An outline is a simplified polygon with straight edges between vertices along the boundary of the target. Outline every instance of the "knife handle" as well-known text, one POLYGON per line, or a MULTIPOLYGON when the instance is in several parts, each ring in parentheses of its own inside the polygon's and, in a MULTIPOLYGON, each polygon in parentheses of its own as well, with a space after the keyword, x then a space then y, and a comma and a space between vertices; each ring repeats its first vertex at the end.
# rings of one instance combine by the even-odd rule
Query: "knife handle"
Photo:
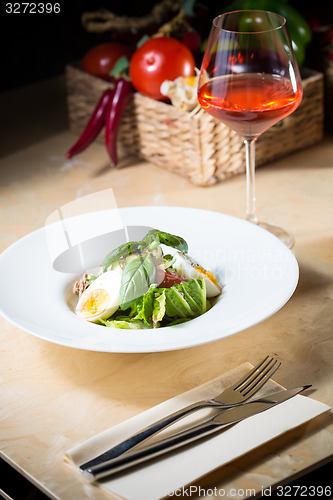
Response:
MULTIPOLYGON (((147 428, 148 432, 143 431, 134 437, 136 442, 131 442, 132 438, 111 449, 98 457, 80 466, 80 468, 86 478, 93 481, 155 457, 161 454, 175 449, 181 446, 213 432, 236 423, 244 419, 262 412, 293 397, 311 386, 307 385, 292 389, 279 391, 266 398, 257 399, 244 405, 225 408, 202 422, 196 425, 153 443, 151 445, 135 446, 152 435, 151 429, 156 425, 147 428), (125 451, 122 446, 122 444, 130 442, 125 451), (135 450, 130 449, 136 446, 135 450)), ((179 415, 180 412, 176 412, 169 417, 171 423, 177 419, 172 417, 172 415, 179 415)), ((197 408, 197 403, 188 407, 189 410, 197 408)), ((162 419, 158 422, 165 422, 166 419, 162 419)), ((208 402, 203 402, 205 407, 208 402)), ((184 408, 181 412, 185 412, 184 408)))
MULTIPOLYGON (((213 405, 209 402, 205 401, 199 401, 177 411, 159 420, 148 426, 136 434, 135 434, 104 453, 85 463, 79 466, 82 471, 86 469, 115 458, 131 449, 152 436, 161 430, 166 428, 175 422, 186 416, 191 412, 213 405)), ((231 407, 226 405, 226 408, 231 407)))
POLYGON ((218 422, 214 422, 214 416, 191 428, 172 435, 150 445, 138 447, 123 454, 121 456, 86 468, 82 471, 84 476, 91 482, 98 480, 139 464, 190 443, 200 438, 208 435, 232 424, 222 424, 218 422))

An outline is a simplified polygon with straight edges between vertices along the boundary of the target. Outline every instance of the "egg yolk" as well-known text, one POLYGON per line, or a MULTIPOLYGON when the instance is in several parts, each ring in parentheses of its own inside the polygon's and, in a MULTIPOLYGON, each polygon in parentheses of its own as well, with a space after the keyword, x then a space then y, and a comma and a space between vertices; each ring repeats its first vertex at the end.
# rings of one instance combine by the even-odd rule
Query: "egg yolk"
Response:
POLYGON ((85 301, 81 304, 80 311, 83 318, 87 318, 95 316, 96 314, 100 314, 106 310, 109 300, 109 295, 107 291, 103 289, 96 289, 91 291, 91 292, 85 301))
POLYGON ((209 271, 208 271, 200 266, 194 266, 195 269, 201 273, 206 277, 220 290, 221 290, 221 288, 215 276, 209 271))

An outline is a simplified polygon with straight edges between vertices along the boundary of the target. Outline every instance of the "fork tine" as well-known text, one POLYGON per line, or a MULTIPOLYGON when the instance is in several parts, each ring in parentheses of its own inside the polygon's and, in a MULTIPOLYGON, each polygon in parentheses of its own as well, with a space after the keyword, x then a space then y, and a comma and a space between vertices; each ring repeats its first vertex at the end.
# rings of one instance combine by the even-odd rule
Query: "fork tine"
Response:
POLYGON ((245 390, 250 386, 252 386, 255 382, 255 384, 261 380, 262 376, 266 374, 278 361, 276 357, 271 357, 268 361, 263 364, 260 370, 257 370, 249 380, 239 388, 241 392, 245 390))
POLYGON ((270 356, 266 356, 263 360, 248 373, 241 379, 237 381, 234 385, 231 386, 232 389, 236 390, 238 389, 245 383, 250 379, 252 380, 253 375, 255 375, 255 379, 258 375, 257 372, 267 360, 269 357, 270 356))
POLYGON ((261 376, 258 380, 254 381, 252 385, 245 390, 245 392, 242 392, 244 396, 248 397, 253 394, 259 391, 273 375, 281 365, 281 361, 275 360, 273 364, 263 372, 261 376))

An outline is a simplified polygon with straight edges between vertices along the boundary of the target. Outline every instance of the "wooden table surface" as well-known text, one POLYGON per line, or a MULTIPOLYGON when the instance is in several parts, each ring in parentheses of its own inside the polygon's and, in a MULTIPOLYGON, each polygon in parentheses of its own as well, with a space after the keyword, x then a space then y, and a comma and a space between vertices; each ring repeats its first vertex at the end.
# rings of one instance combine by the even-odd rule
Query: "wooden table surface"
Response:
MULTIPOLYGON (((0 367, 1 386, 0 399, 0 456, 52 498, 65 500, 104 499, 112 497, 86 481, 63 461, 65 451, 103 430, 180 393, 207 381, 247 361, 256 363, 268 352, 278 353, 284 363, 274 378, 286 387, 312 383, 316 390, 311 397, 333 406, 333 137, 326 136, 320 144, 261 167, 257 172, 258 216, 289 229, 296 236, 294 251, 300 267, 300 281, 294 295, 281 310, 261 323, 235 335, 210 344, 176 351, 139 354, 118 354, 83 351, 49 343, 26 333, 0 317, 1 358, 0 367)), ((1 251, 23 236, 44 225, 46 217, 59 206, 82 196, 112 187, 119 206, 172 205, 209 209, 243 218, 245 209, 245 177, 239 176, 208 188, 196 187, 184 179, 148 163, 129 158, 116 169, 110 169, 103 146, 95 144, 72 161, 64 161, 64 154, 73 141, 66 119, 64 81, 60 78, 19 91, 8 92, 0 97, 4 112, 0 166, 1 251), (17 106, 21 103, 21 112, 13 115, 12 102, 17 106)), ((246 497, 246 488, 255 488, 259 493, 263 488, 281 484, 331 458, 333 451, 333 430, 332 413, 327 413, 205 477, 197 483, 203 487, 245 490, 237 498, 246 497)), ((16 276, 18 286, 30 287, 16 276)))

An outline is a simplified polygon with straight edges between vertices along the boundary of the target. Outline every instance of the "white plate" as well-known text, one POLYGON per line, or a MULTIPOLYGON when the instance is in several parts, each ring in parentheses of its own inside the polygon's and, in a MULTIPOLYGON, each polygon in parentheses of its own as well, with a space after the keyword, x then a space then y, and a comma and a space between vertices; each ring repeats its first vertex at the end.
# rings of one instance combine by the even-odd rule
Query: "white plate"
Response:
MULTIPOLYGON (((139 330, 129 330, 115 329, 85 322, 76 316, 68 305, 66 294, 68 287, 78 276, 76 268, 75 274, 55 270, 49 254, 45 228, 32 232, 9 247, 0 257, 0 295, 2 315, 16 326, 38 337, 57 344, 94 351, 115 352, 149 352, 179 349, 211 342, 239 332, 256 324, 278 311, 289 300, 297 285, 299 273, 297 262, 292 252, 272 234, 246 221, 216 212, 190 208, 157 206, 159 207, 135 207, 118 209, 125 226, 139 226, 152 227, 181 236, 188 242, 190 255, 204 267, 216 274, 224 289, 215 305, 203 315, 184 324, 157 329, 139 330)), ((111 210, 87 214, 73 218, 74 224, 83 228, 87 220, 102 226, 103 217, 110 217, 111 210)), ((101 264, 98 256, 95 264, 101 264)), ((103 257, 108 250, 103 249, 103 257)))

